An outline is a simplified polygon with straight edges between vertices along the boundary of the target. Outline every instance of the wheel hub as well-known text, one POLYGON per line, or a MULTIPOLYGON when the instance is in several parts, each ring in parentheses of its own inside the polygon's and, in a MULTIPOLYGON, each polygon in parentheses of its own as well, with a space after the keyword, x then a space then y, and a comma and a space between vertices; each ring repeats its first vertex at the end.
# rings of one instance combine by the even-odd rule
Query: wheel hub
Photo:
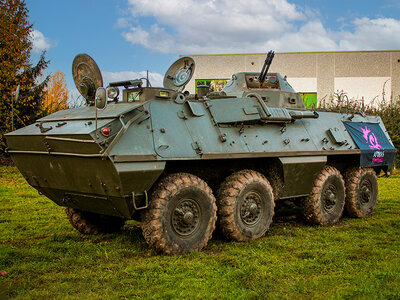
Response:
POLYGON ((372 198, 373 190, 371 183, 369 180, 363 180, 360 185, 361 203, 364 204, 368 203, 372 198))
POLYGON ((172 223, 172 227, 176 233, 182 236, 188 236, 192 234, 198 227, 200 222, 200 208, 198 204, 195 200, 191 199, 184 199, 180 201, 173 211, 171 218, 172 223))
POLYGON ((187 211, 183 216, 183 220, 185 224, 191 224, 193 221, 194 215, 191 211, 187 211))
POLYGON ((240 206, 240 217, 244 224, 249 225, 253 225, 257 223, 260 219, 261 217, 261 206, 262 202, 261 197, 258 193, 252 192, 248 192, 243 198, 243 200, 240 206))
POLYGON ((257 213, 257 211, 258 207, 256 203, 252 203, 249 208, 249 210, 250 214, 254 214, 253 215, 257 213))
POLYGON ((330 184, 325 190, 323 196, 324 209, 327 211, 328 211, 332 210, 335 206, 337 202, 337 193, 336 186, 332 184, 330 184))

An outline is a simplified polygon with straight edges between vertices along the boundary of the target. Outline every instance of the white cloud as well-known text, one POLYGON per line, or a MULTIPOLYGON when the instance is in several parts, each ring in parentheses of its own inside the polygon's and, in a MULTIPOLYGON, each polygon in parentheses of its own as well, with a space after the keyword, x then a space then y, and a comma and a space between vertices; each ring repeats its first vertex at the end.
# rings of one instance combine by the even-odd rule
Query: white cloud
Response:
POLYGON ((202 1, 192 0, 129 0, 129 7, 133 22, 119 21, 118 25, 125 28, 122 35, 129 42, 134 45, 140 45, 153 51, 165 53, 222 53, 265 52, 270 49, 277 51, 308 51, 390 49, 399 49, 400 41, 397 37, 400 33, 400 20, 387 18, 368 19, 368 18, 357 19, 343 28, 351 28, 343 31, 330 31, 325 28, 318 12, 292 4, 287 0, 254 0, 250 3, 246 0, 206 0, 202 1), (142 17, 154 21, 152 25, 137 25, 142 17))
MULTIPOLYGON (((115 82, 120 81, 137 79, 142 78, 146 78, 148 72, 144 71, 138 72, 127 71, 124 71, 120 72, 102 72, 102 76, 106 87, 110 82, 115 82)), ((155 87, 162 87, 163 85, 163 75, 162 75, 158 73, 149 72, 149 80, 152 86, 155 87)))
POLYGON ((48 50, 52 45, 49 39, 44 36, 43 33, 38 30, 34 29, 30 32, 30 36, 32 41, 32 51, 36 53, 40 53, 40 52, 48 50))
POLYGON ((209 0, 201 2, 194 0, 173 0, 169 1, 159 0, 148 1, 144 0, 129 0, 132 17, 153 17, 158 21, 146 29, 141 26, 131 26, 129 30, 122 33, 126 40, 134 44, 138 44, 155 51, 164 52, 218 52, 222 50, 224 52, 242 49, 249 43, 253 46, 262 46, 267 39, 277 38, 286 31, 293 28, 292 22, 305 19, 304 15, 296 10, 296 6, 284 0, 255 0, 249 5, 248 1, 209 0), (171 30, 174 34, 168 34, 171 30))
POLYGON ((133 45, 138 44, 158 52, 167 53, 171 52, 173 49, 173 39, 170 35, 165 32, 165 29, 161 28, 156 24, 153 24, 148 31, 142 29, 141 26, 136 26, 138 27, 131 26, 129 32, 124 32, 123 37, 133 45))
POLYGON ((125 28, 129 27, 129 20, 126 18, 120 18, 117 20, 116 27, 121 28, 125 28))
POLYGON ((398 38, 400 35, 400 20, 389 18, 379 18, 375 19, 361 18, 353 21, 354 28, 354 32, 343 32, 340 41, 339 40, 340 49, 347 50, 357 50, 361 49, 366 50, 377 50, 375 49, 389 50, 400 49, 400 39, 398 38))
POLYGON ((339 49, 335 41, 326 30, 323 25, 320 21, 310 21, 304 25, 294 32, 290 32, 283 34, 280 38, 273 40, 268 41, 263 48, 270 49, 276 49, 279 51, 328 51, 339 50, 339 49))

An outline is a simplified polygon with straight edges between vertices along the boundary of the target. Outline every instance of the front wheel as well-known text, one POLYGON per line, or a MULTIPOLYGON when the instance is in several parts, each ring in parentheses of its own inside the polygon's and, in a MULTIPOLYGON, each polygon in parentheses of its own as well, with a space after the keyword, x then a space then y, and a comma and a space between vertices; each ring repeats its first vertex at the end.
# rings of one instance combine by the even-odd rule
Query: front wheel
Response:
POLYGON ((65 210, 69 221, 73 227, 83 234, 92 235, 103 233, 112 233, 117 231, 122 228, 125 223, 125 219, 117 217, 102 215, 67 207, 65 210))
POLYGON ((196 250, 200 250, 205 247, 210 239, 215 228, 216 218, 216 202, 212 192, 208 185, 202 180, 196 176, 186 173, 176 173, 164 177, 156 186, 150 198, 149 207, 142 214, 142 229, 144 237, 149 246, 154 248, 158 251, 167 254, 181 254, 196 250))
POLYGON ((352 168, 347 171, 345 175, 346 193, 346 201, 345 208, 347 213, 350 217, 361 218, 368 217, 372 215, 375 209, 377 203, 378 197, 378 184, 377 177, 375 171, 371 168, 352 168))

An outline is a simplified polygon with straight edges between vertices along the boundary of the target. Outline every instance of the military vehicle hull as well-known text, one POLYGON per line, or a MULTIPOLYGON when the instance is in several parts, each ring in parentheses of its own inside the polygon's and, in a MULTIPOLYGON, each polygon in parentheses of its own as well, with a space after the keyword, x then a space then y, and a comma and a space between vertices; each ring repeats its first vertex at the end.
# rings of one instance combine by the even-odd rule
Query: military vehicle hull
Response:
MULTIPOLYGON (((220 169, 225 163, 225 174, 244 164, 257 165, 259 160, 266 168, 273 166, 283 175, 283 185, 280 192, 280 199, 305 196, 309 194, 315 177, 327 163, 341 168, 360 165, 361 151, 342 122, 352 116, 352 122, 377 124, 389 139, 380 117, 345 114, 330 112, 319 112, 319 119, 303 119, 288 123, 254 123, 261 120, 245 113, 246 108, 257 106, 253 98, 220 99, 179 104, 169 100, 154 100, 142 106, 146 112, 127 129, 112 149, 100 145, 105 139, 95 139, 94 121, 95 108, 89 113, 93 118, 69 120, 69 114, 82 114, 79 108, 63 112, 62 119, 55 114, 38 121, 43 127, 52 129, 41 134, 39 126, 32 125, 7 135, 8 150, 20 171, 31 185, 60 205, 79 208, 93 212, 130 218, 145 199, 136 200, 138 204, 133 204, 133 198, 143 198, 166 168, 172 168, 176 165, 187 165, 187 171, 213 173, 213 165, 220 169), (336 141, 331 134, 335 130, 341 133, 341 140, 336 141), (81 130, 77 132, 77 128, 85 128, 85 133, 81 130), (65 122, 60 128, 56 126, 65 122), (242 105, 236 106, 240 100, 242 105), (212 118, 218 125, 213 124, 212 118), (196 166, 193 170, 190 165, 196 166)), ((117 114, 98 121, 99 130, 115 125, 121 115, 117 114)), ((135 108, 130 114, 135 116, 141 113, 135 108)), ((375 167, 379 169, 388 167, 377 163, 375 167)), ((207 174, 214 182, 213 174, 207 174)), ((375 166, 371 161, 370 168, 375 166)))
POLYGON ((111 216, 112 220, 141 219, 145 238, 149 245, 164 253, 183 253, 204 248, 215 227, 218 212, 218 223, 227 238, 242 241, 260 237, 266 232, 272 221, 274 203, 282 199, 303 199, 305 218, 314 224, 328 225, 337 222, 345 208, 351 215, 360 217, 369 216, 375 208, 378 190, 376 176, 382 171, 389 173, 394 162, 395 150, 380 117, 360 114, 306 110, 300 97, 285 83, 280 75, 266 74, 266 83, 258 90, 255 85, 256 75, 247 73, 235 76, 224 92, 199 98, 170 88, 145 88, 140 86, 124 92, 124 101, 111 104, 101 111, 92 106, 61 111, 41 119, 34 124, 7 134, 8 151, 28 183, 59 205, 65 206, 72 225, 83 233, 98 233, 106 221, 92 216, 111 216), (239 90, 234 86, 242 88, 241 77, 248 82, 248 89, 239 90), (136 100, 129 102, 131 91, 136 100), (91 221, 93 226, 86 228, 91 221))

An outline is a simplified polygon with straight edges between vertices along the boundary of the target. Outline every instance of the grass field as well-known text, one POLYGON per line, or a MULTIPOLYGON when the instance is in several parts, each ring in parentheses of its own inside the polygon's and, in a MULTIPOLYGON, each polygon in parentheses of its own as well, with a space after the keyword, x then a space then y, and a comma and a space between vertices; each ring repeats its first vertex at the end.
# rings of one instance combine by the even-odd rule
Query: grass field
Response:
POLYGON ((148 249, 137 223, 129 221, 119 234, 95 236, 85 236, 78 233, 68 222, 63 208, 56 205, 29 186, 14 167, 0 167, 0 271, 6 271, 8 276, 0 278, 0 300, 8 294, 13 298, 161 298, 196 298, 227 299, 239 298, 302 299, 336 298, 400 299, 400 175, 380 179, 380 198, 374 217, 366 219, 343 219, 335 227, 310 227, 295 219, 275 219, 266 237, 247 243, 227 242, 218 238, 212 240, 204 251, 181 256, 160 256, 148 249))

